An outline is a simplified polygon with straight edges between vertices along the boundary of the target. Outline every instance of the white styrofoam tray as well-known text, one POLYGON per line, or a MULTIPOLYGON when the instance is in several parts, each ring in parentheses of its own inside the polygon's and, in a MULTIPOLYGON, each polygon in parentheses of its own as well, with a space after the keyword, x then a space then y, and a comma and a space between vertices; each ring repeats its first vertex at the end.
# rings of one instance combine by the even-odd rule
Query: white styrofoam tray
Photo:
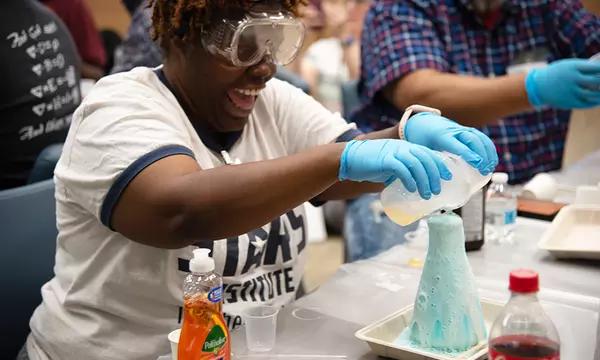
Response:
POLYGON ((549 251, 555 256, 561 258, 578 258, 595 259, 600 260, 600 205, 579 205, 576 204, 563 207, 553 221, 551 225, 544 234, 538 245, 539 248, 549 251))
MULTIPOLYGON (((354 335, 361 340, 366 341, 371 348, 377 355, 402 360, 426 360, 430 359, 441 360, 475 360, 486 359, 488 348, 486 339, 465 352, 454 355, 444 355, 410 347, 395 344, 396 340, 403 330, 409 325, 412 318, 413 310, 413 304, 396 312, 357 331, 354 335)), ((495 301, 485 299, 481 299, 482 310, 486 327, 488 332, 493 322, 504 306, 502 303, 495 301)))

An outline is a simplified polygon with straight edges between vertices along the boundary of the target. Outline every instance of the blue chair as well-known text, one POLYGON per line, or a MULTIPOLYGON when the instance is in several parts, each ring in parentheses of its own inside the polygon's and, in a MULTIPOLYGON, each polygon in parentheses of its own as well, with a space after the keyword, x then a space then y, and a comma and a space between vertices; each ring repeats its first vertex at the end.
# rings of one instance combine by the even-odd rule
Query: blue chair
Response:
POLYGON ((347 120, 349 120, 350 116, 360 105, 360 100, 358 92, 358 80, 352 80, 342 83, 341 87, 342 107, 342 116, 347 120))
POLYGON ((41 302, 41 286, 53 277, 57 232, 55 214, 54 180, 47 180, 41 182, 16 188, 0 191, 0 233, 2 258, 0 260, 0 284, 3 293, 0 297, 0 307, 3 311, 0 327, 0 352, 2 358, 13 359, 23 345, 30 330, 29 320, 34 310, 41 302))
POLYGON ((30 184, 41 181, 53 178, 54 169, 62 153, 63 143, 56 143, 48 146, 42 150, 36 159, 29 176, 27 183, 30 184))

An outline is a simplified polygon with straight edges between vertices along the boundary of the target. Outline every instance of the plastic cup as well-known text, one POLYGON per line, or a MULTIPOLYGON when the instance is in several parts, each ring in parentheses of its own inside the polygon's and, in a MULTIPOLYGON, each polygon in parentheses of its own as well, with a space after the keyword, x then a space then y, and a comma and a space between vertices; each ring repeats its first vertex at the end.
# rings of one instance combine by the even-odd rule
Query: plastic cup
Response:
POLYGON ((321 308, 317 307, 309 307, 307 308, 297 308, 292 311, 292 316, 297 319, 302 320, 318 320, 323 318, 323 316, 321 308))
POLYGON ((172 360, 178 360, 178 344, 180 336, 181 329, 176 329, 168 334, 168 339, 170 343, 171 349, 171 356, 172 360))
POLYGON ((245 321, 246 339, 246 343, 248 350, 255 352, 264 352, 272 350, 275 346, 276 334, 276 329, 277 315, 279 311, 279 307, 264 305, 256 305, 258 306, 253 306, 243 311, 243 316, 245 321))

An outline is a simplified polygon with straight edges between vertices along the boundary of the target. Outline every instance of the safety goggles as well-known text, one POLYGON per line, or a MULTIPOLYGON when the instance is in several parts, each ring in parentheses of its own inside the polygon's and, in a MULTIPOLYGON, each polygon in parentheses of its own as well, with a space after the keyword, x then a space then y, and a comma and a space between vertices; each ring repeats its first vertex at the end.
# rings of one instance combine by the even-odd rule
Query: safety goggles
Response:
POLYGON ((214 55, 219 55, 225 58, 235 66, 246 67, 257 64, 266 56, 270 56, 270 60, 277 65, 286 65, 293 61, 297 55, 303 43, 305 30, 303 23, 290 14, 285 12, 270 13, 262 12, 250 12, 239 20, 225 19, 220 20, 202 31, 202 42, 205 49, 214 55))

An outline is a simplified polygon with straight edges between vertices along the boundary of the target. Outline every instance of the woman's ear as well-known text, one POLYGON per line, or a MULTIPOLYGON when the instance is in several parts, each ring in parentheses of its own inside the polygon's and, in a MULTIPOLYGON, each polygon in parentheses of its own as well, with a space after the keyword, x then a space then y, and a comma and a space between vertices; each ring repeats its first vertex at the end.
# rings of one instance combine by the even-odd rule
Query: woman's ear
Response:
POLYGON ((174 35, 168 39, 164 40, 163 46, 165 58, 171 58, 171 60, 178 58, 180 62, 184 57, 185 58, 189 51, 190 46, 189 41, 190 40, 184 39, 176 35, 174 35))

